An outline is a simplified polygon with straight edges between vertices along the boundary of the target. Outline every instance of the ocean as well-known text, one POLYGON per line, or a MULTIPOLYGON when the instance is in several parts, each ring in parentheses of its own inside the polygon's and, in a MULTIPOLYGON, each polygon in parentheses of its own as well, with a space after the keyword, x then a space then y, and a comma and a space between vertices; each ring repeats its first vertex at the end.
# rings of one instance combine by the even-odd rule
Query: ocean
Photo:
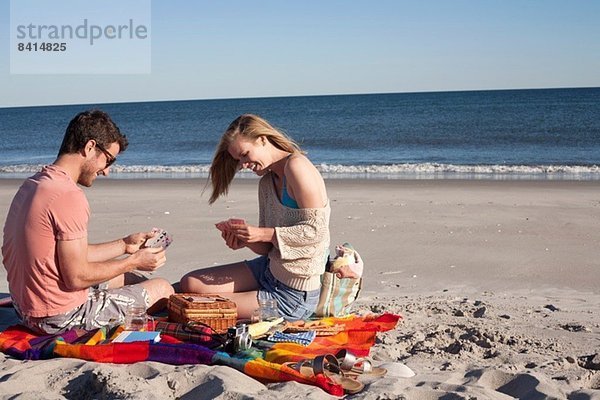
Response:
POLYGON ((573 89, 542 89, 285 97, 128 103, 6 108, 0 108, 0 178, 25 177, 54 160, 68 122, 77 112, 96 107, 108 112, 129 140, 129 149, 119 156, 117 164, 111 168, 111 178, 165 178, 205 177, 219 138, 232 120, 242 113, 254 113, 263 117, 295 139, 326 177, 350 178, 417 179, 541 179, 600 180, 600 88, 577 88, 573 89))

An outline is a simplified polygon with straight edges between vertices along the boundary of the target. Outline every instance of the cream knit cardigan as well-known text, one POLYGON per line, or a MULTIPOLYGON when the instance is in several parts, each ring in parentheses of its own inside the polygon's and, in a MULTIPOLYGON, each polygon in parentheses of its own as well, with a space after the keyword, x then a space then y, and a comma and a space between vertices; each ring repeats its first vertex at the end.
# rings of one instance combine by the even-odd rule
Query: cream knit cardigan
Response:
POLYGON ((278 280, 284 284, 296 290, 309 291, 320 289, 320 275, 324 272, 327 259, 329 255, 330 234, 329 229, 330 209, 329 200, 323 208, 311 208, 295 209, 284 206, 280 201, 273 182, 272 171, 261 177, 259 185, 259 227, 275 227, 276 242, 268 254, 271 273, 278 280))

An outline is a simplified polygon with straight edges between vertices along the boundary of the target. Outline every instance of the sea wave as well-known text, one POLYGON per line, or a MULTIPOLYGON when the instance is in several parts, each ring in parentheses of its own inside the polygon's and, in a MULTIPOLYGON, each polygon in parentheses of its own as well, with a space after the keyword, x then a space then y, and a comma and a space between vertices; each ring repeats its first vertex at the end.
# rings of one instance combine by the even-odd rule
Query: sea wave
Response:
POLYGON ((469 174, 514 174, 537 175, 562 174, 572 175, 585 174, 600 174, 600 165, 594 165, 587 166, 579 165, 535 165, 531 166, 527 165, 462 165, 435 163, 423 163, 413 164, 407 163, 405 164, 375 165, 336 165, 320 164, 318 167, 321 172, 328 173, 341 173, 345 174, 349 173, 372 174, 403 174, 407 173, 440 174, 448 173, 469 174))
MULTIPOLYGON (((462 165, 435 163, 415 163, 376 165, 347 165, 322 163, 315 166, 327 178, 355 179, 359 178, 376 179, 514 179, 600 180, 600 165, 462 165)), ((207 177, 210 165, 183 165, 175 166, 153 165, 114 165, 110 171, 110 177, 123 179, 136 178, 176 178, 207 177)), ((44 165, 21 164, 15 165, 0 166, 0 178, 17 177, 25 176, 39 171, 44 165)), ((255 176, 251 171, 245 170, 239 172, 239 176, 251 178, 255 176)))

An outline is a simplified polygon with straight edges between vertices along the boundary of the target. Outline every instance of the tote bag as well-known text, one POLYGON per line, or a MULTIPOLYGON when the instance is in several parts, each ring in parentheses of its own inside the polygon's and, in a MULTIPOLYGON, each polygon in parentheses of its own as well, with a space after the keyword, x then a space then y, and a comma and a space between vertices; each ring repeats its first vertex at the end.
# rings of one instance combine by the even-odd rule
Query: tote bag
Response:
POLYGON ((362 278, 338 278, 336 274, 331 272, 325 271, 321 277, 321 289, 319 302, 315 311, 314 316, 319 317, 340 316, 348 313, 349 306, 357 299, 362 286, 362 278))

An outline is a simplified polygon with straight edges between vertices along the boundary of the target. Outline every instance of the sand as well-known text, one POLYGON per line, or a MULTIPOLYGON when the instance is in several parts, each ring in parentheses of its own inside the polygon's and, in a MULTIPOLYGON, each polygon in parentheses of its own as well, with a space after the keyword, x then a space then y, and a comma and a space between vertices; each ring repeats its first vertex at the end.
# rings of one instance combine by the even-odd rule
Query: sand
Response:
MULTIPOLYGON (((375 363, 402 362, 417 374, 409 379, 390 376, 377 380, 366 380, 366 390, 351 398, 366 399, 545 399, 600 399, 600 264, 598 260, 600 215, 600 185, 596 182, 541 181, 387 180, 327 180, 332 209, 331 226, 332 244, 350 241, 366 261, 364 289, 354 308, 358 312, 395 312, 405 317, 395 330, 380 334, 371 355, 375 363)), ((236 180, 228 197, 209 208, 203 179, 177 180, 99 180, 87 192, 91 207, 90 242, 104 241, 154 227, 162 227, 174 234, 174 243, 169 250, 167 264, 154 274, 175 281, 189 270, 252 257, 248 250, 231 251, 225 247, 212 223, 233 216, 257 222, 256 179, 236 180)), ((0 397, 5 398, 118 398, 325 399, 330 397, 318 388, 290 382, 264 385, 228 367, 180 366, 146 363, 125 366, 60 359, 38 362, 22 362, 0 354, 0 397)), ((21 180, 0 180, 0 222, 3 226, 6 210, 21 180)), ((0 310, 0 329, 13 322, 14 316, 10 310, 0 310)), ((0 293, 8 293, 4 269, 0 270, 0 293)))

